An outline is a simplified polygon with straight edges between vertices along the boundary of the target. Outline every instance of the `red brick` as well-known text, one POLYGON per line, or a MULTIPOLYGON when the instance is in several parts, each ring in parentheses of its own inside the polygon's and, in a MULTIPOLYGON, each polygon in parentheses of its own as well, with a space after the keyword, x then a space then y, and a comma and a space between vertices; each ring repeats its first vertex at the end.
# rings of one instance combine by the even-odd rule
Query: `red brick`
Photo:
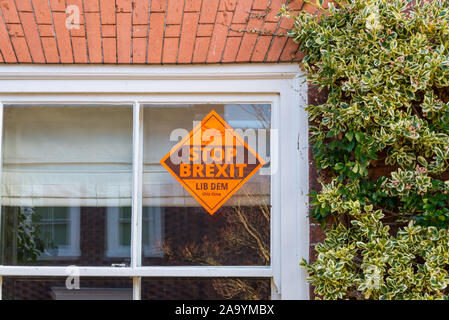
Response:
POLYGON ((279 20, 280 19, 275 16, 279 13, 283 3, 284 3, 283 0, 273 0, 271 1, 270 10, 265 19, 266 22, 278 22, 279 20))
POLYGON ((199 18, 199 12, 188 13, 190 12, 184 12, 183 22, 178 57, 178 63, 190 63, 192 59, 195 41, 195 32, 196 34, 199 18))
POLYGON ((41 37, 54 37, 55 35, 53 25, 51 25, 39 24, 39 33, 41 37))
POLYGON ((302 8, 302 11, 309 12, 307 13, 313 14, 317 14, 319 10, 315 5, 306 3, 302 8))
MULTIPOLYGON (((61 12, 65 12, 66 10, 65 0, 50 0, 50 2, 51 10, 54 12, 58 11, 61 12)), ((16 0, 16 2, 22 1, 26 2, 28 0, 16 0)))
POLYGON ((221 0, 220 2, 219 11, 234 11, 236 7, 237 0, 221 0))
MULTIPOLYGON (((162 51, 163 37, 164 31, 165 17, 165 13, 154 13, 150 15, 149 43, 148 46, 148 63, 161 63, 162 51)), ((153 5, 154 0, 151 4, 153 5)))
POLYGON ((168 0, 167 14, 166 19, 166 23, 167 25, 172 24, 181 24, 183 10, 183 6, 184 0, 168 0))
MULTIPOLYGON (((72 6, 76 6, 79 11, 79 22, 80 24, 84 24, 84 17, 83 4, 82 0, 63 0, 67 3, 67 7, 72 6)), ((74 13, 73 11, 69 13, 74 13)), ((98 0, 93 0, 96 1, 98 0)), ((64 12, 66 11, 65 9, 64 12)))
POLYGON ((103 47, 104 63, 111 64, 113 64, 117 63, 117 58, 116 47, 117 41, 116 43, 116 38, 103 38, 103 47))
POLYGON ((184 11, 185 12, 199 12, 201 9, 202 0, 185 0, 184 11))
POLYGON ((101 26, 102 32, 102 36, 105 37, 116 37, 116 26, 114 25, 103 25, 101 26))
POLYGON ((29 52, 28 46, 24 37, 12 37, 12 39, 11 40, 19 63, 31 63, 32 61, 29 52))
POLYGON ((285 37, 274 37, 270 48, 269 49, 267 57, 266 62, 276 62, 278 61, 284 47, 287 40, 287 38, 285 37))
POLYGON ((236 23, 246 23, 249 16, 249 13, 251 9, 252 4, 252 0, 241 0, 237 2, 236 8, 234 14, 233 21, 231 22, 236 23))
POLYGON ((73 63, 73 59, 72 48, 69 34, 68 30, 66 26, 66 13, 54 12, 53 15, 54 23, 57 39, 58 48, 60 56, 61 63, 73 63))
POLYGON ((298 49, 298 44, 294 43, 294 42, 290 37, 287 41, 286 45, 280 57, 280 61, 290 61, 296 58, 297 53, 298 49))
POLYGON ((177 58, 178 46, 179 38, 166 38, 164 41, 164 47, 162 59, 162 63, 165 64, 169 64, 176 63, 177 58))
POLYGON ((33 12, 33 7, 32 9, 31 2, 28 0, 19 0, 15 2, 16 6, 18 11, 27 12, 33 12))
POLYGON ((279 26, 278 32, 283 33, 287 32, 288 31, 292 28, 294 23, 292 19, 289 19, 284 17, 284 18, 281 19, 279 26))
POLYGON ((5 18, 6 23, 20 23, 19 17, 17 11, 14 1, 15 0, 4 0, 0 1, 0 8, 3 14, 4 20, 5 18))
POLYGON ((201 23, 214 23, 215 21, 218 9, 219 0, 207 0, 205 1, 204 1, 201 9, 200 22, 201 23))
POLYGON ((146 38, 147 36, 148 26, 146 25, 134 25, 133 28, 133 38, 146 38))
POLYGON ((10 41, 9 35, 5 25, 2 18, 0 16, 0 49, 2 53, 5 62, 12 63, 17 61, 14 50, 10 41))
POLYGON ((265 22, 262 29, 265 33, 271 34, 275 33, 278 26, 278 23, 272 22, 265 22))
POLYGON ((86 24, 87 41, 89 60, 92 63, 102 63, 102 52, 101 31, 99 15, 101 14, 94 12, 85 13, 86 24))
POLYGON ((86 37, 86 33, 85 32, 86 28, 84 24, 80 24, 78 28, 74 28, 70 29, 70 35, 73 37, 86 37))
MULTIPOLYGON (((252 53, 258 37, 258 33, 252 33, 246 32, 243 37, 242 42, 236 61, 241 62, 246 62, 250 60, 252 53)), ((253 29, 260 30, 260 29, 262 25, 263 21, 259 19, 252 18, 248 23, 247 28, 249 30, 253 29)))
POLYGON ((116 3, 117 13, 129 13, 132 11, 132 7, 131 0, 116 0, 116 3))
POLYGON ((116 22, 116 17, 115 0, 100 0, 100 4, 101 22, 103 24, 115 24, 116 22))
MULTIPOLYGON (((296 61, 302 57, 297 51, 297 45, 283 37, 272 36, 273 32, 280 36, 291 28, 293 21, 284 18, 281 22, 275 16, 284 0, 0 0, 0 8, 3 14, 3 31, 8 32, 5 39, 0 39, 1 60, 5 63, 10 63, 18 57, 20 61, 42 62, 57 63, 178 63, 261 62, 296 61), (80 9, 80 28, 68 30, 65 25, 67 17, 65 13, 66 5, 77 5, 80 9), (249 18, 249 12, 256 15, 268 14, 264 23, 263 19, 249 18), (250 32, 261 29, 260 34, 250 32), (270 10, 265 9, 270 2, 270 10)), ((303 0, 290 1, 290 6, 297 10, 303 7, 303 0)), ((305 5, 303 10, 312 11, 311 7, 305 5)))
POLYGON ((11 37, 24 37, 24 34, 23 29, 21 24, 7 24, 8 32, 11 37))
POLYGON ((210 40, 210 38, 204 37, 197 37, 195 42, 195 46, 193 58, 192 62, 195 63, 203 63, 206 61, 210 40))
POLYGON ((301 0, 293 0, 289 2, 288 5, 289 8, 295 10, 301 10, 304 4, 305 3, 301 0))
POLYGON ((59 63, 61 62, 60 57, 57 46, 56 39, 52 37, 44 37, 43 39, 42 37, 42 42, 44 50, 44 52, 47 63, 59 63))
POLYGON ((75 63, 88 63, 87 51, 86 38, 82 37, 72 37, 72 43, 75 63))
POLYGON ((222 56, 223 51, 225 47, 227 34, 228 32, 228 27, 226 27, 230 24, 232 17, 232 13, 225 11, 223 12, 219 12, 217 16, 217 22, 215 25, 214 31, 212 36, 208 55, 207 60, 208 63, 218 63, 222 56))
POLYGON ((259 36, 259 37, 255 46, 254 49, 251 59, 252 62, 263 62, 267 53, 270 44, 272 39, 272 36, 259 36))
POLYGON ((320 225, 318 224, 311 224, 309 228, 310 232, 309 230, 310 244, 316 245, 315 244, 323 242, 325 238, 325 234, 320 225))
POLYGON ((252 7, 253 10, 266 10, 269 0, 254 0, 252 7))
POLYGON ((34 14, 30 12, 20 12, 20 16, 25 35, 28 43, 31 55, 33 62, 44 63, 45 59, 40 38, 39 35, 36 23, 34 19, 34 14))
POLYGON ((231 29, 229 32, 228 37, 243 37, 243 36, 246 31, 246 24, 233 24, 231 25, 231 29))
POLYGON ((40 24, 52 24, 52 18, 50 9, 48 5, 48 0, 32 0, 32 2, 37 22, 40 24))
POLYGON ((147 39, 145 38, 134 38, 133 41, 133 63, 135 63, 142 64, 146 62, 147 42, 147 39))
POLYGON ((208 37, 212 35, 214 24, 198 24, 197 35, 197 36, 202 37, 208 37))
POLYGON ((132 16, 131 13, 117 13, 117 25, 119 26, 117 30, 117 52, 118 58, 117 63, 123 63, 127 64, 131 63, 131 20, 132 16))
POLYGON ((151 3, 151 12, 165 12, 166 6, 166 0, 152 0, 151 3))
POLYGON ((166 25, 165 28, 165 37, 179 37, 180 35, 181 26, 179 25, 166 25))
POLYGON ((84 6, 84 10, 86 13, 89 12, 93 13, 94 12, 99 12, 99 1, 97 0, 83 0, 84 6))
POLYGON ((149 0, 133 0, 133 24, 137 24, 146 25, 148 24, 149 12, 149 0))
POLYGON ((236 58, 242 38, 240 37, 228 37, 225 49, 223 55, 222 63, 223 62, 228 63, 235 62, 236 58))

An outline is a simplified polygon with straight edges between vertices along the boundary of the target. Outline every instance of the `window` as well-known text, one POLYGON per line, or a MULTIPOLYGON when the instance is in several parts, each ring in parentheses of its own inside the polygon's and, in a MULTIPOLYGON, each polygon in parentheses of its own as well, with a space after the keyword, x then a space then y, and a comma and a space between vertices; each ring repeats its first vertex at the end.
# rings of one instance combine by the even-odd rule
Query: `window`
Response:
POLYGON ((57 207, 27 207, 21 207, 22 213, 26 214, 27 211, 31 216, 35 225, 39 231, 39 239, 43 244, 43 254, 37 258, 42 260, 46 257, 60 256, 61 257, 79 257, 80 253, 80 240, 79 236, 80 218, 80 212, 79 208, 57 207))
POLYGON ((299 258, 308 256, 308 227, 307 214, 308 168, 307 120, 303 100, 304 88, 296 77, 300 71, 296 65, 256 65, 168 67, 1 66, 0 74, 1 173, 0 280, 5 299, 29 298, 19 289, 28 284, 30 293, 44 299, 92 297, 114 297, 139 299, 182 298, 181 293, 191 291, 189 296, 201 299, 208 297, 247 298, 245 292, 227 291, 239 283, 260 298, 283 299, 308 298, 308 289, 304 272, 298 268, 299 258), (255 175, 212 216, 207 211, 158 163, 183 135, 172 134, 174 129, 182 129, 184 134, 192 130, 193 122, 201 120, 211 110, 215 111, 238 132, 268 163, 255 175), (90 284, 78 292, 65 292, 63 281, 69 265, 76 265, 82 280, 90 284), (251 130, 259 132, 255 139, 249 134, 251 130))
MULTIPOLYGON (((108 236, 107 240, 108 246, 107 257, 130 257, 131 235, 131 217, 132 213, 130 208, 121 208, 115 207, 113 208, 108 208, 108 217, 107 232, 108 236)), ((163 226, 162 222, 163 220, 160 208, 145 207, 143 211, 142 228, 143 253, 144 257, 152 257, 161 258, 163 255, 163 251, 161 246, 162 242, 163 226)))
MULTIPOLYGON (((180 104, 163 105, 147 104, 143 105, 143 213, 150 209, 164 212, 164 238, 160 239, 162 251, 165 251, 165 259, 154 259, 143 252, 142 262, 143 266, 160 265, 231 265, 264 266, 270 264, 271 228, 271 180, 269 159, 271 116, 271 104, 180 104), (172 148, 179 141, 176 132, 184 133, 192 130, 196 121, 200 121, 213 110, 216 112, 235 129, 258 154, 267 161, 264 170, 259 171, 240 189, 212 216, 207 213, 195 199, 159 162, 172 148)), ((147 240, 144 233, 143 241, 147 240)))
POLYGON ((2 209, 4 220, 2 231, 3 244, 2 248, 3 264, 20 265, 66 265, 67 258, 71 258, 71 263, 78 265, 106 266, 118 263, 129 264, 130 256, 131 226, 116 218, 114 222, 120 230, 120 241, 128 244, 121 249, 120 255, 108 257, 103 250, 105 246, 106 220, 112 228, 110 215, 115 211, 131 212, 132 150, 132 106, 90 105, 42 105, 5 105, 3 110, 4 116, 3 134, 4 138, 2 184, 2 209))

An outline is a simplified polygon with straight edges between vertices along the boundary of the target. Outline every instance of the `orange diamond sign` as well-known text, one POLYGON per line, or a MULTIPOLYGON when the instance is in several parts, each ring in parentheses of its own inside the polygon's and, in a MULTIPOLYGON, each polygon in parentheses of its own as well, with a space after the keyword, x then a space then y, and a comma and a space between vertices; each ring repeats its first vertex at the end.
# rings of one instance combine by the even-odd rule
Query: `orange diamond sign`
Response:
POLYGON ((212 215, 240 188, 244 185, 246 181, 260 169, 265 163, 257 154, 224 120, 217 112, 211 111, 195 128, 176 145, 172 149, 160 162, 197 201, 212 215))

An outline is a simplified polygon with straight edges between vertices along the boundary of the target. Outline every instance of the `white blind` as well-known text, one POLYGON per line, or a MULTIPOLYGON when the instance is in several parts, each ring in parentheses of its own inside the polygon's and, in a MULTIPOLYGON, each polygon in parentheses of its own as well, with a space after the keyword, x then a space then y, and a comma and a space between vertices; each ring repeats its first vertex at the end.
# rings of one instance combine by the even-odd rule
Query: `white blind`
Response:
POLYGON ((6 107, 4 114, 4 142, 2 188, 2 204, 8 206, 127 206, 131 205, 132 135, 132 109, 127 107, 105 107, 99 106, 77 107, 68 106, 60 107, 6 107))
MULTIPOLYGON (((9 206, 130 206, 132 189, 132 109, 128 107, 106 107, 100 106, 78 107, 69 106, 55 107, 15 107, 5 107, 4 116, 4 141, 2 187, 2 205, 9 206)), ((160 159, 167 153, 176 142, 170 142, 170 134, 173 128, 183 128, 191 130, 193 120, 200 120, 209 110, 205 110, 201 114, 189 113, 190 109, 176 108, 158 108, 145 122, 144 147, 143 206, 198 206, 198 202, 159 164, 160 159)), ((269 203, 270 187, 270 177, 256 174, 224 205, 254 205, 261 202, 269 203)))
MULTIPOLYGON (((167 206, 188 207, 199 206, 198 202, 192 197, 188 191, 159 164, 160 160, 176 145, 178 141, 169 141, 174 129, 184 129, 185 133, 190 132, 193 128, 194 121, 200 121, 213 109, 228 121, 233 119, 246 120, 257 120, 247 113, 241 112, 241 108, 237 106, 213 105, 172 105, 145 107, 144 112, 144 127, 143 202, 143 206, 167 206)), ((270 175, 260 175, 260 171, 247 181, 245 185, 240 189, 226 202, 224 206, 266 204, 270 204, 270 175)), ((255 151, 257 146, 249 143, 255 151)))

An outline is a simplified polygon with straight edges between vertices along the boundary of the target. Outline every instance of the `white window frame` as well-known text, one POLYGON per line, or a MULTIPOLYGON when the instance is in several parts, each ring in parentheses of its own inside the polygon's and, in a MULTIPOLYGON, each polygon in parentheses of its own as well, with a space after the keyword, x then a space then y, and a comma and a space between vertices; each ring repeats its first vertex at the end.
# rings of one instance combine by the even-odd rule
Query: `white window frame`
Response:
MULTIPOLYGON (((68 260, 75 259, 79 258, 80 254, 80 207, 70 207, 69 210, 69 244, 66 246, 59 246, 57 260, 68 260)), ((43 255, 39 256, 38 259, 40 261, 55 259, 50 253, 44 251, 43 255)))
MULTIPOLYGON (((119 232, 119 207, 106 207, 107 213, 106 217, 107 223, 107 244, 106 257, 111 258, 130 258, 130 247, 126 246, 120 245, 119 232)), ((152 257, 159 258, 163 257, 163 252, 161 246, 155 246, 154 243, 157 242, 161 243, 163 235, 162 229, 163 227, 160 207, 158 211, 159 211, 155 219, 154 223, 157 230, 152 230, 151 228, 150 221, 145 221, 144 217, 142 217, 142 225, 147 222, 149 225, 150 235, 150 245, 143 245, 143 253, 145 257, 152 257)))
MULTIPOLYGON (((0 66, 0 127, 3 122, 3 104, 81 104, 96 103, 133 105, 133 179, 131 263, 130 267, 79 267, 80 277, 133 277, 133 299, 141 299, 141 277, 251 277, 272 278, 272 299, 309 299, 309 291, 305 271, 297 266, 301 259, 309 256, 308 185, 308 121, 305 109, 306 103, 307 83, 299 77, 302 73, 297 64, 241 64, 235 65, 151 66, 106 66, 6 65, 0 66), (198 266, 178 267, 151 266, 145 267, 141 266, 142 214, 142 194, 143 104, 214 103, 268 103, 272 105, 272 129, 278 129, 278 134, 271 146, 273 166, 279 168, 272 176, 271 192, 272 206, 271 237, 271 266, 198 266)), ((67 276, 66 267, 0 266, 0 285, 4 276, 67 276)))

